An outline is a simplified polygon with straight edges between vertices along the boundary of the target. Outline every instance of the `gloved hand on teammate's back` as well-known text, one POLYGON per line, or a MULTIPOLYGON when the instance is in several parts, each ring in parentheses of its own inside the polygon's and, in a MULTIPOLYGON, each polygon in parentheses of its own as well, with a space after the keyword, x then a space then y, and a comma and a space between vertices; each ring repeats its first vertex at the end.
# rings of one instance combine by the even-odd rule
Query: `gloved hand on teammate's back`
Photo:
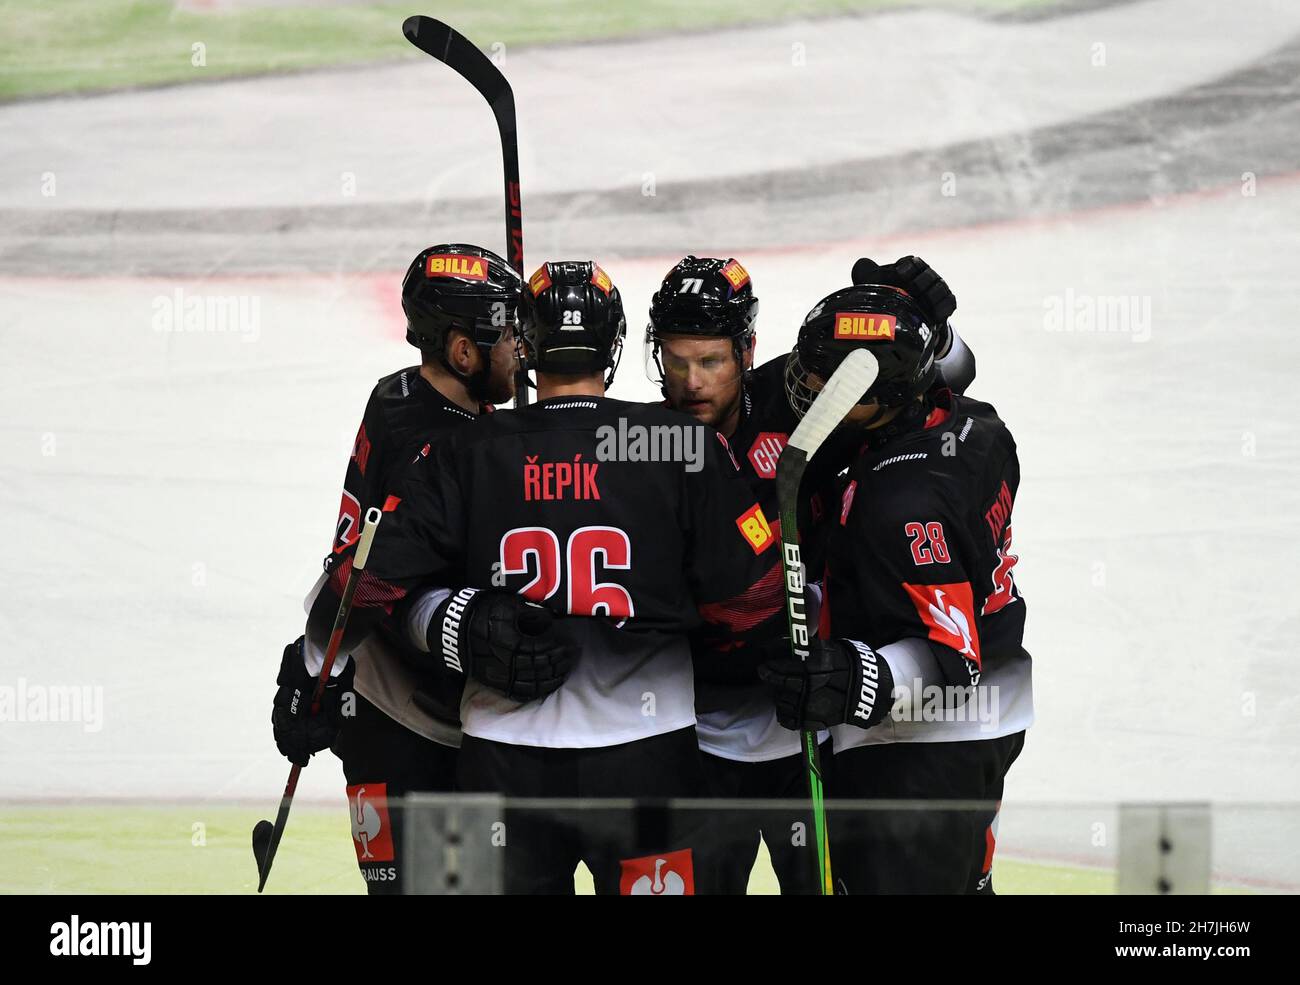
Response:
POLYGON ((851 275, 854 284, 878 283, 902 289, 915 299, 924 312, 927 322, 941 336, 935 351, 942 356, 947 347, 948 322, 956 310, 956 298, 946 282, 927 262, 917 256, 906 256, 883 266, 866 257, 861 258, 854 264, 851 275))
POLYGON ((311 755, 327 748, 332 744, 344 722, 345 696, 351 693, 355 664, 350 659, 342 671, 330 679, 323 693, 320 706, 316 714, 311 714, 311 704, 318 677, 309 672, 304 662, 304 638, 300 637, 285 647, 277 680, 279 686, 273 702, 272 725, 277 748, 292 762, 300 766, 306 766, 311 755))
POLYGON ((440 656, 448 668, 474 679, 516 701, 525 702, 545 697, 561 687, 578 657, 578 647, 555 637, 552 632, 554 618, 550 610, 513 592, 465 588, 453 593, 437 607, 426 631, 429 653, 440 656))
POLYGON ((867 645, 856 641, 810 639, 807 660, 792 655, 790 638, 784 637, 762 645, 768 654, 757 670, 760 679, 774 688, 778 720, 782 726, 794 730, 819 730, 846 723, 868 728, 883 720, 892 706, 893 679, 888 663, 867 645))

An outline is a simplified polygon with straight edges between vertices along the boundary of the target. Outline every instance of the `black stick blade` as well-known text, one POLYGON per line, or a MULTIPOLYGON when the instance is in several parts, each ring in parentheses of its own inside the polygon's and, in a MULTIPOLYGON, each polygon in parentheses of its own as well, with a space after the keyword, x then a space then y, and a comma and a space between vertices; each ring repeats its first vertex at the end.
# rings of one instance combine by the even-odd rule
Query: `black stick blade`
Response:
POLYGON ((274 826, 270 821, 260 820, 255 826, 252 832, 252 845, 259 876, 258 892, 261 893, 265 885, 268 873, 268 867, 266 866, 267 852, 273 836, 274 826))
POLYGON ((503 97, 513 99, 509 83, 491 59, 471 43, 468 39, 445 23, 427 16, 415 15, 403 22, 403 32, 408 41, 425 53, 455 69, 496 109, 503 97))

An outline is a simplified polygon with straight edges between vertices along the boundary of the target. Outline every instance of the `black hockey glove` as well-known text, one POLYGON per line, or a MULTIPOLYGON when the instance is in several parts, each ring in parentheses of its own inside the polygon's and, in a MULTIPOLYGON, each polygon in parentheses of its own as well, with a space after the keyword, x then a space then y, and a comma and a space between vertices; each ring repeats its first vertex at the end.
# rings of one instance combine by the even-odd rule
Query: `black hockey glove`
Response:
POLYGON ((948 347, 949 329, 948 322, 956 310, 956 298, 942 277, 924 260, 915 256, 906 256, 882 267, 867 257, 859 258, 852 270, 853 284, 881 283, 903 289, 916 300, 923 310, 927 321, 939 334, 936 353, 942 357, 948 347))
POLYGON ((285 647, 277 680, 279 686, 273 704, 272 723, 277 749, 292 762, 300 766, 306 766, 311 755, 330 747, 342 727, 344 719, 344 695, 350 693, 356 665, 350 659, 344 670, 330 679, 324 691, 318 713, 311 715, 311 701, 318 678, 309 673, 304 662, 303 650, 304 640, 300 638, 285 647))
POLYGON ((892 704, 893 679, 888 664, 865 644, 849 640, 811 640, 806 662, 792 655, 788 637, 763 645, 772 656, 759 665, 759 678, 774 687, 778 721, 785 727, 794 730, 819 730, 846 723, 868 729, 885 718, 892 704))
POLYGON ((577 657, 577 648, 550 635, 554 619, 551 611, 513 592, 464 588, 452 595, 436 609, 427 631, 427 641, 431 654, 440 655, 446 666, 484 684, 516 701, 525 702, 544 697, 561 687, 577 657))

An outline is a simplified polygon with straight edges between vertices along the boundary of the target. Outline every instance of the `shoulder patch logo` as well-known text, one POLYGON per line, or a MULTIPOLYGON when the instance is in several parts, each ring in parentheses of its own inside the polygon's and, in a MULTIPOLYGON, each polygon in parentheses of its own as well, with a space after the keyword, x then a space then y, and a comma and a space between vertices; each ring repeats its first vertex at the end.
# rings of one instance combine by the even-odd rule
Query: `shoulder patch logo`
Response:
POLYGON ((761 553, 771 546, 775 539, 770 525, 760 505, 756 504, 736 519, 737 526, 745 540, 751 547, 756 555, 761 553))
POLYGON ((763 432, 758 434, 749 451, 747 456, 756 474, 765 479, 775 478, 779 457, 790 436, 785 433, 763 432))

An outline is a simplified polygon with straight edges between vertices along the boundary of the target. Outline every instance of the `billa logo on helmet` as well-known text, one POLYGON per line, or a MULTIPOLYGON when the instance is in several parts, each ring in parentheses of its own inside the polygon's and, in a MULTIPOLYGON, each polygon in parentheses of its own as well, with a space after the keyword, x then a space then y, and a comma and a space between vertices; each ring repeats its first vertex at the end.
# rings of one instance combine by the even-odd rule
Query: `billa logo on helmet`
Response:
POLYGON ((546 265, 544 263, 529 279, 529 288, 534 297, 538 296, 544 291, 551 286, 552 282, 546 265))
POLYGON ((485 258, 453 254, 434 254, 426 258, 425 273, 427 277, 454 277, 471 280, 486 281, 488 276, 488 264, 485 258))
POLYGON ((835 339, 864 340, 893 340, 895 336, 896 322, 895 316, 882 314, 873 314, 854 312, 836 312, 833 335, 835 339))
POLYGON ((750 281, 749 275, 743 266, 737 261, 732 259, 720 269, 720 273, 728 280, 734 292, 739 290, 750 281))
POLYGON ((609 276, 597 265, 593 263, 593 270, 590 282, 608 296, 612 288, 612 282, 609 276))

